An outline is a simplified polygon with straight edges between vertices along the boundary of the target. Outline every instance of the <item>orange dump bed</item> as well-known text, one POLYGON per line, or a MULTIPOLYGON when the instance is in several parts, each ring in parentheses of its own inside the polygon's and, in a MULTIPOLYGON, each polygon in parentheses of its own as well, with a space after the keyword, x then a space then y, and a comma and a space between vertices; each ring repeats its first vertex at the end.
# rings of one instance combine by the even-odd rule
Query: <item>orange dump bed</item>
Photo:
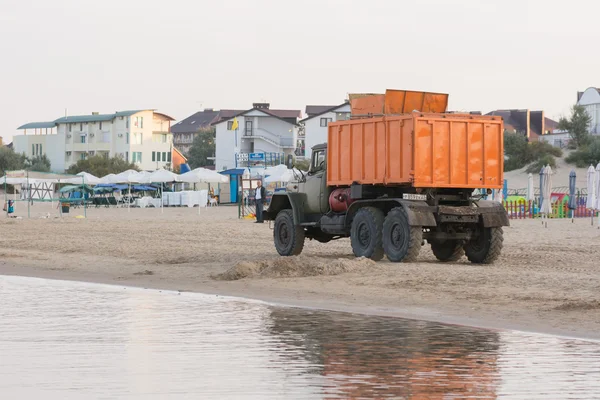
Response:
POLYGON ((342 121, 328 124, 328 165, 327 178, 329 186, 348 186, 353 183, 383 185, 411 185, 418 188, 482 188, 499 189, 503 187, 503 122, 501 117, 476 116, 463 114, 432 114, 415 113, 409 114, 342 121))

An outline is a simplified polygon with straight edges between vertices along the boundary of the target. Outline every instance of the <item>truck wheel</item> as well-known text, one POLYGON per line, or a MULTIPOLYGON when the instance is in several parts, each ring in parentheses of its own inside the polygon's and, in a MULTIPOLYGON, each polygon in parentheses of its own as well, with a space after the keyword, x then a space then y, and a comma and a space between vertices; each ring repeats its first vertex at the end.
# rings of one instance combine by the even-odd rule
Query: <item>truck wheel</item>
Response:
POLYGON ((503 245, 503 229, 500 227, 495 227, 491 228, 483 228, 477 231, 476 236, 467 243, 464 248, 468 260, 473 263, 484 264, 492 264, 500 256, 503 245))
POLYGON ((365 257, 377 261, 381 260, 384 255, 382 244, 382 229, 384 217, 383 211, 373 207, 362 207, 356 214, 352 222, 351 229, 351 244, 353 252, 356 257, 365 257))
POLYGON ((305 238, 305 232, 303 227, 294 225, 292 211, 288 209, 278 212, 274 225, 274 241, 277 252, 282 256, 290 256, 299 255, 303 249, 305 238))
POLYGON ((465 252, 463 248, 463 241, 453 240, 447 240, 445 241, 433 241, 430 243, 432 252, 439 261, 446 262, 452 262, 460 260, 464 256, 465 252))
POLYGON ((422 227, 410 226, 408 223, 408 217, 403 207, 396 207, 389 212, 385 219, 383 226, 383 246, 388 259, 393 262, 411 262, 417 259, 423 240, 423 232, 422 227))

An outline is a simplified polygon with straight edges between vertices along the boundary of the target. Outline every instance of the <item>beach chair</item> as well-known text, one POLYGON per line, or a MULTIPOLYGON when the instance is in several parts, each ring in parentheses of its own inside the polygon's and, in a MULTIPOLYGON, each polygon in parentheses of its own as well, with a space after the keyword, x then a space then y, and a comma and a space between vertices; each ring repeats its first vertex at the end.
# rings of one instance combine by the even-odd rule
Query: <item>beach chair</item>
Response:
POLYGON ((109 206, 111 205, 118 206, 118 202, 117 202, 116 198, 111 196, 112 197, 108 197, 108 202, 109 206))

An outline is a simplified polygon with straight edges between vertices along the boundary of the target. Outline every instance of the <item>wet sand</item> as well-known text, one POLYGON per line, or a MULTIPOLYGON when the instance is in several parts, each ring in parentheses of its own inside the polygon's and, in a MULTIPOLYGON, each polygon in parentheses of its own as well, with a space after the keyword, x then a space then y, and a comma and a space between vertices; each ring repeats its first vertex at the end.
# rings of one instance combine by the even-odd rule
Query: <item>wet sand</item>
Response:
POLYGON ((0 218, 0 274, 31 276, 199 292, 253 298, 287 305, 396 316, 495 328, 508 328, 600 339, 600 232, 588 219, 568 220, 549 220, 547 229, 537 220, 515 220, 505 231, 505 246, 502 258, 494 265, 473 265, 464 260, 449 264, 436 262, 426 243, 417 263, 399 264, 354 259, 348 239, 322 244, 308 240, 303 253, 299 258, 280 258, 275 251, 269 226, 238 219, 236 206, 202 209, 166 208, 163 213, 155 209, 88 209, 86 219, 74 218, 84 210, 73 210, 61 220, 49 204, 35 204, 31 209, 31 219, 27 219, 26 204, 17 203, 17 212, 23 219, 0 218))

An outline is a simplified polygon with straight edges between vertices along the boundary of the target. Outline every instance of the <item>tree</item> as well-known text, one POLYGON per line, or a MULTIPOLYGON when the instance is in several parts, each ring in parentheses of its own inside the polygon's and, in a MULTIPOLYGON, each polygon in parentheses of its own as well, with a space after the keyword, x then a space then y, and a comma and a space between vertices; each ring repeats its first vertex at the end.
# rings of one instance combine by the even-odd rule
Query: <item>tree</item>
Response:
POLYGON ((33 171, 44 172, 51 172, 51 163, 47 156, 44 153, 43 155, 34 157, 32 159, 28 159, 27 166, 29 170, 33 171))
POLYGON ((569 132, 570 137, 573 147, 577 149, 586 145, 589 143, 590 136, 588 131, 588 127, 591 121, 591 118, 588 114, 583 106, 579 105, 574 105, 571 109, 571 115, 569 119, 561 117, 558 123, 558 129, 569 132))
POLYGON ((296 160, 294 164, 294 167, 302 171, 308 171, 308 170, 310 166, 310 160, 304 159, 306 160, 296 160))
POLYGON ((117 174, 130 169, 139 170, 136 165, 127 161, 123 158, 118 156, 110 158, 99 155, 89 157, 83 160, 80 160, 75 164, 68 168, 66 172, 74 175, 80 172, 87 172, 98 177, 101 177, 110 174, 117 174))
POLYGON ((195 136, 191 147, 188 154, 188 163, 191 169, 193 169, 211 164, 208 159, 210 157, 214 157, 215 153, 215 130, 213 126, 211 129, 202 130, 195 136))
POLYGON ((13 149, 6 147, 0 147, 0 176, 5 176, 6 171, 26 169, 27 165, 27 157, 23 154, 15 153, 13 149))
POLYGON ((572 152, 567 156, 566 160, 568 163, 575 164, 579 168, 584 168, 592 165, 596 166, 600 161, 600 138, 596 137, 591 138, 586 146, 583 146, 572 152))
POLYGON ((556 168, 556 162, 555 157, 562 157, 562 149, 555 147, 544 141, 540 141, 528 143, 524 135, 520 134, 510 133, 505 132, 504 139, 504 148, 507 159, 505 161, 505 171, 509 171, 522 168, 528 166, 527 173, 535 170, 539 171, 542 165, 549 165, 556 168))

